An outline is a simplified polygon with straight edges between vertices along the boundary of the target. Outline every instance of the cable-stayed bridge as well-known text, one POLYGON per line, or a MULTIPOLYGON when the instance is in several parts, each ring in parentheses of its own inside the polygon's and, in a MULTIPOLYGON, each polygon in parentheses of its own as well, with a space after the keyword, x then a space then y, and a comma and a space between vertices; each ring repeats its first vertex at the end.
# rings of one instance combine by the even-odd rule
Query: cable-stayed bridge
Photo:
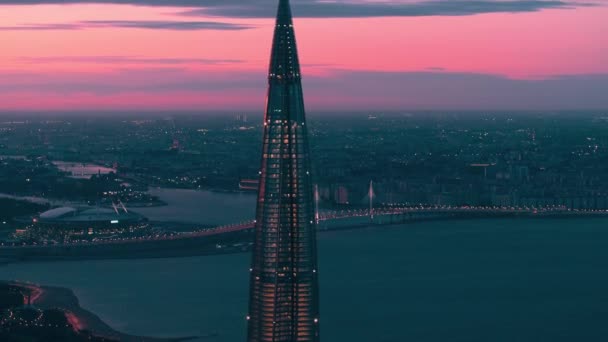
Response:
MULTIPOLYGON (((161 234, 131 238, 116 236, 112 238, 98 241, 80 241, 48 245, 39 243, 26 245, 0 245, 0 262, 10 262, 24 260, 64 260, 88 258, 93 259, 112 259, 187 256, 240 252, 250 249, 254 223, 253 220, 215 227, 165 235, 161 234)), ((319 231, 334 231, 377 227, 391 225, 402 225, 421 221, 488 218, 549 218, 608 217, 608 210, 579 210, 558 206, 540 208, 528 207, 456 206, 412 206, 391 205, 382 207, 346 210, 334 210, 317 212, 319 231)))

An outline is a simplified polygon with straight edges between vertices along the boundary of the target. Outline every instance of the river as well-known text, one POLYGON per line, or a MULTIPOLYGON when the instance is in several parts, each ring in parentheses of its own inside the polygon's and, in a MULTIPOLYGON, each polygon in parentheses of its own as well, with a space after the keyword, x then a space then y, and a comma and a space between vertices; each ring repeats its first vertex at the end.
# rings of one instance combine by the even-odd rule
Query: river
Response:
MULTIPOLYGON (((159 198, 168 204, 164 206, 144 207, 134 207, 128 209, 143 215, 153 221, 161 221, 202 224, 211 226, 236 223, 253 220, 255 216, 255 205, 256 195, 252 193, 227 193, 204 190, 198 190, 163 188, 151 188, 148 193, 159 198)), ((0 193, 0 198, 6 198, 27 201, 39 204, 50 204, 54 206, 86 206, 82 203, 30 196, 16 196, 8 194, 0 193)))
POLYGON ((154 221, 165 221, 191 223, 210 225, 220 225, 252 220, 255 218, 255 202, 256 196, 252 193, 228 193, 182 189, 158 188, 151 188, 148 192, 152 195, 157 196, 169 205, 165 206, 144 208, 132 208, 132 210, 141 214, 154 221))
MULTIPOLYGON (((319 235, 322 340, 326 341, 397 342, 407 341, 426 342, 540 342, 602 341, 608 336, 608 219, 495 219, 485 220, 430 222, 352 231, 323 233, 319 235)), ((237 254, 188 258, 112 261, 92 261, 0 265, 0 279, 15 279, 71 288, 81 300, 82 306, 96 313, 116 329, 132 334, 160 336, 179 336, 217 332, 219 336, 208 341, 239 342, 245 341, 249 254, 237 254)))

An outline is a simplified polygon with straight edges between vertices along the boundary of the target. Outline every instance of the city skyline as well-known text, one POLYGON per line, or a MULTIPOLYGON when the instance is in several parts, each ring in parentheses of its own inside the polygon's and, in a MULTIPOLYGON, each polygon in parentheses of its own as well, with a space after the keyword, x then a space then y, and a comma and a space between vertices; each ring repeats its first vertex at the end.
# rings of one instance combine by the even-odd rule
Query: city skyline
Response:
MULTIPOLYGON (((305 76, 303 80, 310 110, 416 110, 420 109, 503 110, 606 109, 608 104, 602 91, 608 84, 607 49, 599 37, 608 29, 605 19, 608 9, 599 1, 575 1, 433 1, 405 1, 386 3, 359 1, 345 5, 310 1, 295 1, 293 7, 302 14, 297 20, 305 76)), ((266 50, 254 46, 269 46, 273 20, 263 13, 272 13, 272 0, 236 5, 227 2, 205 5, 198 1, 97 1, 93 4, 71 1, 26 1, 0 1, 3 16, 0 31, 4 47, 0 53, 0 111, 81 110, 260 110, 263 106, 263 80, 266 50)))

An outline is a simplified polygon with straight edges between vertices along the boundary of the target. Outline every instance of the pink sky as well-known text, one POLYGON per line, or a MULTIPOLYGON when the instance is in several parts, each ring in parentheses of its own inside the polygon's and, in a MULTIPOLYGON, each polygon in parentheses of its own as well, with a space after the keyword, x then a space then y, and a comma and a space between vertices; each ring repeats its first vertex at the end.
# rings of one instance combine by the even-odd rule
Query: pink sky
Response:
MULTIPOLYGON (((543 109, 608 108, 608 101, 593 89, 608 86, 608 41, 604 38, 608 29, 608 7, 596 6, 570 9, 547 9, 536 12, 479 14, 462 16, 382 17, 340 19, 336 18, 298 19, 296 10, 296 31, 303 68, 306 102, 310 110, 380 109, 385 110, 441 109, 543 109), (362 84, 351 85, 353 78, 362 84)), ((242 19, 219 17, 184 16, 179 14, 184 8, 91 4, 0 6, 0 110, 175 109, 199 110, 261 110, 264 102, 265 70, 268 62, 273 23, 272 19, 242 19), (238 30, 167 30, 88 25, 78 29, 18 29, 33 26, 82 23, 86 21, 206 21, 246 25, 253 28, 238 30)))

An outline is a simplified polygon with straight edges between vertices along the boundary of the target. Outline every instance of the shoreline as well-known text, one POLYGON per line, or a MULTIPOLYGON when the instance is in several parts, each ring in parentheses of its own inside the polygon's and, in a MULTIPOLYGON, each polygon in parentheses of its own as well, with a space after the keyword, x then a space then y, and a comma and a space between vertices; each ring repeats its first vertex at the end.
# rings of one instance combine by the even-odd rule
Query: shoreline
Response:
POLYGON ((179 342, 197 339, 214 338, 216 334, 209 334, 205 336, 191 336, 172 338, 162 338, 143 336, 137 336, 124 333, 117 331, 106 323, 97 315, 81 307, 78 298, 71 289, 59 287, 43 286, 27 283, 15 281, 0 281, 6 283, 26 289, 31 293, 30 298, 30 304, 36 307, 44 310, 53 309, 59 309, 65 312, 66 317, 75 330, 82 331, 87 331, 96 336, 124 342, 179 342))

